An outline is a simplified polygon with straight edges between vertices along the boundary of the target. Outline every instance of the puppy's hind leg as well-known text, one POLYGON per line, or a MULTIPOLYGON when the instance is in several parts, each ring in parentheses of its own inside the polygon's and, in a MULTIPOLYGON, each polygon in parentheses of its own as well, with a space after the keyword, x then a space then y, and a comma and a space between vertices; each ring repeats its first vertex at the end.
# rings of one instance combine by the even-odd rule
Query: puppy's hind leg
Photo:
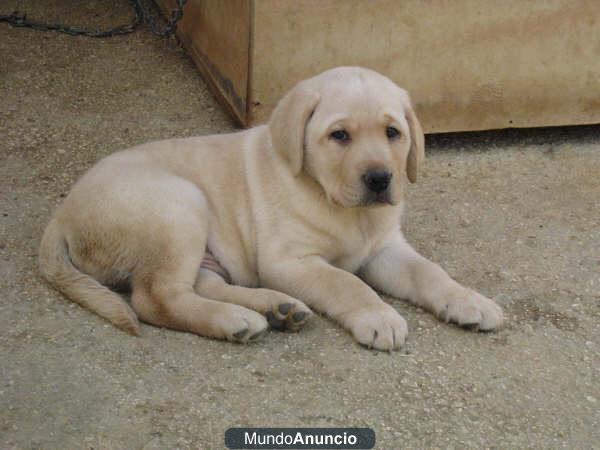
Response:
POLYGON ((260 288, 250 288, 228 284, 222 276, 209 269, 201 268, 198 272, 194 290, 199 294, 217 300, 242 306, 257 311, 266 316, 271 327, 275 329, 296 331, 305 324, 313 314, 309 308, 302 302, 281 292, 260 288))
POLYGON ((188 331, 204 336, 241 342, 246 342, 260 336, 268 326, 264 317, 247 308, 202 297, 194 292, 194 284, 206 245, 206 221, 203 208, 189 204, 184 206, 181 216, 176 210, 160 219, 160 242, 153 242, 161 251, 156 253, 147 264, 133 275, 132 284, 132 305, 141 320, 156 325, 183 331, 188 331))
POLYGON ((267 328, 267 322, 262 316, 255 312, 240 306, 224 303, 202 297, 194 293, 191 284, 186 288, 172 286, 161 286, 161 282, 154 279, 143 287, 137 283, 132 296, 133 307, 141 320, 156 325, 182 331, 188 331, 203 336, 240 342, 246 342, 259 338, 267 328))

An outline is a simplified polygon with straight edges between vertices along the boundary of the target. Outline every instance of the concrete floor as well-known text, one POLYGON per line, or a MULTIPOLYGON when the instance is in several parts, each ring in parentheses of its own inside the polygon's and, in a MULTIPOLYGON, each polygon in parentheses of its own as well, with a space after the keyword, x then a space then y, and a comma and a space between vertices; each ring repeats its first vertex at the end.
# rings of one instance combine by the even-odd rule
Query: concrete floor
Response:
MULTIPOLYGON (((132 338, 48 288, 36 273, 36 255, 39 238, 51 212, 75 180, 99 158, 133 144, 170 137, 228 131, 234 127, 213 100, 188 57, 173 41, 163 42, 144 31, 111 40, 95 40, 0 27, 0 448, 145 448, 222 448, 224 432, 230 426, 364 426, 376 429, 378 449, 447 447, 544 448, 590 448, 600 446, 600 134, 599 126, 431 136, 423 181, 410 189, 404 231, 418 250, 443 265, 455 278, 497 300, 505 309, 509 325, 497 334, 478 334, 443 324, 401 301, 390 299, 407 320, 411 331, 406 349, 389 355, 360 348, 341 328, 319 316, 299 334, 271 332, 259 343, 242 346, 143 325, 143 337, 132 338)), ((104 25, 123 22, 130 12, 111 5, 110 17, 93 16, 110 2, 55 1, 4 2, 0 13, 17 5, 34 17, 61 18, 71 23, 104 25)))

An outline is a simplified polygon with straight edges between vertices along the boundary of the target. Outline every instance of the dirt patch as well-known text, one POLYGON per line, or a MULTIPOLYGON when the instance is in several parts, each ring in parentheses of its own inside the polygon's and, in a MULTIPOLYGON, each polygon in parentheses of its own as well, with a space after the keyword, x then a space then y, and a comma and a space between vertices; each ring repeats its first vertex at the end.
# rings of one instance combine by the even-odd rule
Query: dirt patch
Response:
POLYGON ((513 313, 512 322, 517 324, 521 324, 527 322, 541 325, 546 321, 561 330, 568 331, 576 331, 579 327, 579 322, 577 318, 573 316, 555 311, 552 307, 548 305, 542 300, 538 300, 534 298, 527 298, 515 301, 515 306, 508 310, 513 313))

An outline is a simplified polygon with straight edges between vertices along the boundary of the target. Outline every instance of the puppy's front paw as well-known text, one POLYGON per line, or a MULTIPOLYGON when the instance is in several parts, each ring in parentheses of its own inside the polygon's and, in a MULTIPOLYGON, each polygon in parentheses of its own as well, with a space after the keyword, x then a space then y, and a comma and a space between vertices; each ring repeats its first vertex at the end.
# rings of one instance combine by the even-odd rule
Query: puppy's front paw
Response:
POLYGON ((265 315, 271 328, 282 331, 296 331, 308 322, 314 313, 302 302, 284 294, 274 292, 269 295, 269 301, 265 303, 265 315))
POLYGON ((350 313, 344 318, 343 323, 352 333, 355 339, 361 344, 377 350, 388 351, 398 349, 403 346, 408 332, 406 321, 393 307, 382 302, 381 305, 365 307, 354 311, 350 313))
POLYGON ((455 323, 463 327, 472 328, 476 330, 487 331, 497 330, 502 327, 504 318, 502 309, 492 300, 470 289, 462 288, 462 290, 445 300, 438 312, 438 317, 443 320, 455 323))

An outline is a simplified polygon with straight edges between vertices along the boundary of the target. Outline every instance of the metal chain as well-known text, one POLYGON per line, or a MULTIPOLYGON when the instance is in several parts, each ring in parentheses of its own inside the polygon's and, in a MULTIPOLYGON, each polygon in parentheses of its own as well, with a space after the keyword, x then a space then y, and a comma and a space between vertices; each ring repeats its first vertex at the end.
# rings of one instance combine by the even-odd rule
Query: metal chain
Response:
POLYGON ((55 24, 32 20, 27 19, 27 15, 17 12, 6 15, 0 15, 0 22, 5 22, 14 27, 24 27, 42 31, 54 31, 67 34, 73 36, 84 36, 98 38, 103 38, 127 34, 134 32, 141 23, 146 23, 153 34, 162 37, 168 37, 175 32, 178 21, 183 17, 183 8, 188 0, 177 0, 177 8, 171 12, 171 15, 165 27, 161 29, 155 18, 150 12, 144 0, 129 0, 134 10, 135 15, 128 24, 102 30, 96 29, 88 29, 76 26, 70 26, 62 24, 55 24))

